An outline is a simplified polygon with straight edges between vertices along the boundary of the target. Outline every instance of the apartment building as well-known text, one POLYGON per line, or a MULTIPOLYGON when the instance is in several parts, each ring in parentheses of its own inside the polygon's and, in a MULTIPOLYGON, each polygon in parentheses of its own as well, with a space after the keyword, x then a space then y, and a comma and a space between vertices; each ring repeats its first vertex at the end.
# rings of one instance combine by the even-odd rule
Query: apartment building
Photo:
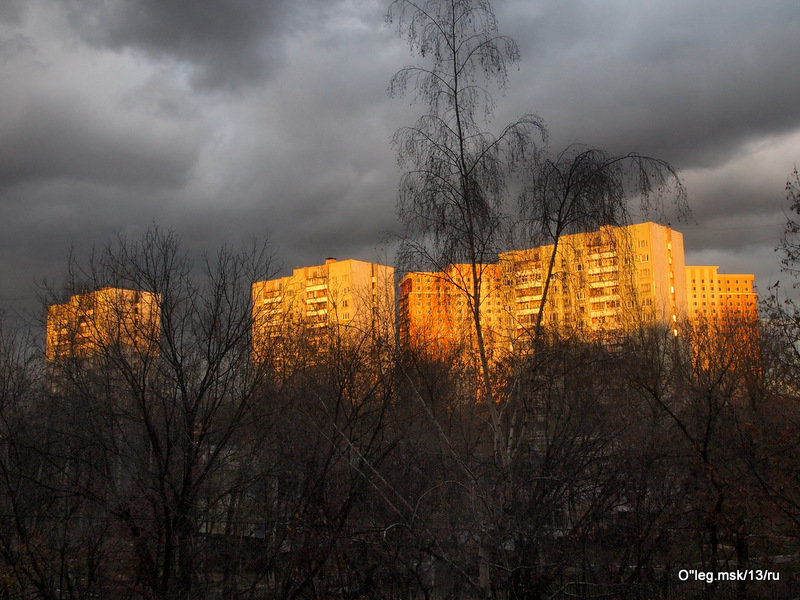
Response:
POLYGON ((441 356, 464 347, 473 347, 475 342, 474 309, 471 299, 477 297, 485 346, 492 354, 503 349, 508 325, 499 264, 476 265, 474 276, 471 263, 450 265, 444 272, 408 272, 399 283, 398 324, 401 345, 406 348, 413 348, 435 356, 441 356), (474 279, 478 280, 479 292, 475 294, 474 279))
MULTIPOLYGON (((679 321, 686 316, 687 300, 683 240, 682 234, 667 227, 649 222, 623 227, 603 227, 597 231, 562 236, 556 244, 500 253, 498 263, 479 267, 481 275, 480 310, 488 347, 496 357, 504 351, 519 350, 532 340, 537 328, 568 328, 585 333, 607 335, 629 330, 641 324, 658 322, 669 325, 677 336, 679 321)), ((471 271, 470 265, 455 265, 440 273, 408 273, 400 283, 399 317, 400 339, 407 347, 457 347, 465 343, 465 336, 474 335, 474 325, 464 320, 464 310, 468 308, 471 271)))
POLYGON ((104 287, 94 291, 72 295, 66 303, 49 305, 47 312, 46 337, 46 358, 48 362, 71 358, 90 358, 107 352, 111 349, 122 349, 138 355, 157 354, 160 334, 160 300, 158 294, 143 291, 111 287, 104 287))
POLYGON ((686 266, 686 285, 689 295, 688 314, 691 320, 719 323, 738 321, 754 322, 758 319, 757 304, 757 294, 755 290, 754 274, 722 274, 718 272, 719 266, 686 266))
POLYGON ((345 328, 352 333, 365 333, 376 337, 393 329, 394 317, 394 271, 392 267, 353 259, 343 260, 329 258, 321 265, 296 268, 290 276, 252 283, 252 332, 254 357, 263 357, 273 341, 283 337, 293 328, 307 336, 315 331, 330 327, 345 328))
POLYGON ((686 298, 683 239, 679 232, 651 222, 623 227, 603 227, 597 231, 562 236, 557 243, 530 249, 501 253, 499 257, 502 275, 507 290, 506 294, 511 326, 509 334, 513 342, 529 339, 537 327, 568 327, 586 332, 611 332, 629 330, 644 322, 668 323, 675 329, 679 319, 685 316, 686 298))

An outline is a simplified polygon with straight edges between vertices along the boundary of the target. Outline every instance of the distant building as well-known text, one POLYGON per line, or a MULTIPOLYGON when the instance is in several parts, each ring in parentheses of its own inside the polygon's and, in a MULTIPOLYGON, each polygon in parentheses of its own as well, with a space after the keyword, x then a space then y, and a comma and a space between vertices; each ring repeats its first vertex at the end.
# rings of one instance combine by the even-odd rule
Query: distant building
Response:
MULTIPOLYGON (((421 350, 431 355, 440 356, 475 344, 474 307, 470 305, 470 298, 475 297, 472 264, 458 264, 449 266, 444 272, 408 272, 399 283, 398 323, 400 342, 403 347, 421 350)), ((480 287, 478 307, 480 315, 485 346, 489 351, 502 350, 508 325, 508 315, 505 305, 500 276, 500 267, 496 264, 484 264, 475 266, 480 287)))
POLYGON ((726 322, 739 321, 755 322, 758 318, 757 303, 757 294, 755 290, 754 274, 718 274, 718 266, 686 266, 686 285, 689 292, 689 318, 695 321, 704 321, 717 324, 726 322))
POLYGON ((375 338, 394 329, 394 271, 392 267, 356 260, 337 260, 329 257, 322 265, 296 268, 290 276, 252 283, 252 333, 254 358, 264 357, 271 344, 294 330, 304 335, 314 335, 314 331, 335 327, 353 334, 365 334, 375 338))
POLYGON ((760 376, 762 369, 760 335, 757 306, 757 295, 752 274, 719 274, 717 266, 691 266, 686 268, 686 279, 689 292, 689 322, 693 353, 693 361, 707 372, 710 370, 718 375, 735 372, 741 378, 739 385, 747 385, 748 376, 760 376))
MULTIPOLYGON (((478 266, 480 282, 479 307, 485 344, 495 357, 525 347, 532 339, 539 320, 542 328, 570 329, 593 335, 612 335, 631 330, 642 324, 659 323, 666 325, 677 335, 680 321, 687 315, 687 295, 682 234, 667 227, 649 222, 623 227, 603 227, 596 231, 562 236, 557 244, 500 253, 498 263, 478 266), (546 291, 547 275, 552 263, 552 274, 546 291)), ((472 282, 471 265, 454 265, 441 272, 415 272, 407 274, 400 282, 399 315, 400 341, 406 347, 442 349, 461 346, 475 332, 468 305, 472 282)))
POLYGON ((160 314, 159 297, 156 293, 120 288, 104 287, 95 291, 72 295, 67 303, 49 305, 47 312, 46 339, 46 358, 48 362, 74 358, 92 358, 116 349, 140 355, 157 353, 160 333, 160 314))
POLYGON ((684 275, 684 251, 682 234, 671 229, 651 222, 621 227, 603 227, 597 231, 561 236, 557 249, 552 245, 500 254, 500 265, 507 291, 508 311, 511 318, 510 337, 513 343, 530 338, 541 312, 541 324, 546 327, 568 327, 580 331, 610 333, 630 330, 643 323, 663 323, 676 330, 679 319, 684 318, 687 299, 684 275), (543 307, 544 287, 551 260, 553 272, 543 307))

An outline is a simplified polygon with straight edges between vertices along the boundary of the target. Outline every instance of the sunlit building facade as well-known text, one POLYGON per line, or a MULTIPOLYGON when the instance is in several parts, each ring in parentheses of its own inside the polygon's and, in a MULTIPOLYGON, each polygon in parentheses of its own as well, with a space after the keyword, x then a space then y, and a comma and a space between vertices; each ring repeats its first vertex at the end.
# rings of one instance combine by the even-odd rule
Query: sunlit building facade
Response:
POLYGON ((264 357, 275 340, 284 338, 294 330, 299 335, 313 335, 314 331, 336 327, 338 331, 346 331, 354 335, 359 333, 375 337, 387 334, 394 326, 394 268, 385 265, 357 260, 338 260, 329 257, 322 265, 296 268, 290 276, 252 283, 252 324, 253 354, 256 359, 264 357))
POLYGON ((466 347, 471 349, 475 344, 474 307, 471 303, 471 298, 479 297, 478 307, 485 346, 491 354, 502 351, 506 343, 505 334, 508 327, 508 314, 505 305, 499 264, 476 265, 474 274, 471 264, 455 264, 440 272, 408 272, 399 283, 398 326, 401 345, 434 356, 442 356, 466 347), (475 294, 475 278, 478 282, 480 292, 475 294))
POLYGON ((686 271, 686 283, 689 295, 689 316, 692 320, 719 323, 740 321, 754 322, 758 319, 757 302, 757 293, 755 289, 754 274, 723 274, 718 272, 719 266, 687 266, 686 271))
POLYGON ((51 363, 63 359, 86 359, 99 356, 111 351, 122 350, 132 355, 140 356, 157 354, 160 334, 160 307, 158 293, 111 287, 104 287, 94 291, 72 295, 66 303, 49 305, 47 312, 46 337, 46 360, 51 363))
POLYGON ((675 230, 650 222, 623 227, 604 227, 597 231, 562 236, 557 244, 500 254, 500 267, 507 291, 507 303, 511 326, 509 333, 512 343, 523 342, 531 337, 537 326, 567 328, 588 333, 612 333, 630 330, 643 323, 658 322, 676 328, 680 319, 684 317, 687 300, 684 273, 684 252, 682 235, 675 230), (552 262, 552 274, 545 294, 545 287, 552 262))
MULTIPOLYGON (((568 329, 590 335, 614 335, 648 323, 666 324, 677 334, 680 322, 686 315, 687 301, 683 240, 682 234, 667 227, 649 222, 623 227, 604 227, 597 231, 562 236, 557 244, 501 253, 497 264, 481 265, 480 313, 487 346, 495 357, 522 350, 533 338, 535 331, 551 328, 568 329)), ((455 265, 443 272, 409 273, 400 283, 399 314, 400 340, 405 346, 443 348, 463 346, 465 337, 474 336, 474 325, 468 312, 471 266, 455 265)))
POLYGON ((693 361, 705 370, 714 370, 720 374, 731 368, 744 378, 739 384, 746 385, 748 374, 758 376, 762 370, 757 304, 757 294, 755 290, 754 274, 720 274, 717 266, 691 266, 686 269, 687 287, 689 291, 689 326, 691 330, 693 361))

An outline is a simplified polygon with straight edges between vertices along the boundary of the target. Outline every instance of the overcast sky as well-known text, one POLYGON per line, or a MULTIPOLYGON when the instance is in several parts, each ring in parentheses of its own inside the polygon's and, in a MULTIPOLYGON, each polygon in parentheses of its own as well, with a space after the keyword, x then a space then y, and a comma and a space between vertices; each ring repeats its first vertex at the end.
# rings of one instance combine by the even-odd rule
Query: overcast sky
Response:
MULTIPOLYGON (((0 2, 0 306, 17 306, 32 299, 37 279, 60 280, 70 246, 80 253, 110 240, 118 231, 135 237, 154 223, 176 230, 193 250, 268 236, 283 268, 319 263, 326 257, 394 260, 382 245, 386 233, 399 231, 394 209, 400 171, 389 139, 397 128, 411 123, 422 108, 386 95, 392 73, 413 61, 407 46, 385 22, 385 0, 4 0, 0 2)), ((533 111, 547 123, 553 150, 573 141, 603 147, 616 154, 635 151, 666 159, 679 169, 688 189, 693 220, 671 225, 684 232, 688 264, 718 264, 724 272, 755 272, 761 292, 780 274, 774 248, 785 220, 784 183, 800 157, 800 6, 796 0, 655 0, 651 1, 497 0, 496 9, 501 32, 514 36, 522 51, 519 69, 511 70, 507 93, 497 100, 496 125, 533 111)))

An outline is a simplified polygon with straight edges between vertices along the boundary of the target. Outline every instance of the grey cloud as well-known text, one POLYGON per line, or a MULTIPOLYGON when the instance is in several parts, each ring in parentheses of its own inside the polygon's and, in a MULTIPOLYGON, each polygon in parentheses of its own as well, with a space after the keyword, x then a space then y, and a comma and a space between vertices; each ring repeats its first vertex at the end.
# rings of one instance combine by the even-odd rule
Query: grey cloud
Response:
POLYGON ((26 5, 26 0, 4 0, 4 2, 0 3, 0 23, 18 23, 22 18, 26 5))
POLYGON ((717 165, 731 158, 738 144, 800 124, 800 105, 791 100, 800 94, 800 79, 792 77, 800 47, 796 33, 800 26, 800 13, 795 2, 773 2, 761 5, 744 2, 686 2, 643 4, 632 10, 628 3, 571 3, 544 4, 548 8, 510 23, 523 45, 522 76, 511 84, 534 103, 532 107, 546 118, 555 137, 607 146, 617 152, 632 150, 655 153, 684 167, 717 165))
MULTIPOLYGON (((386 97, 386 85, 394 71, 415 61, 404 42, 382 23, 388 0, 196 0, 34 0, 0 4, 0 64, 5 82, 0 92, 0 203, 3 304, 32 279, 60 273, 68 246, 102 245, 118 231, 141 232, 154 222, 177 231, 197 251, 269 234, 279 259, 287 268, 318 262, 328 255, 373 259, 385 232, 399 230, 394 211, 399 171, 389 139, 396 128, 413 123, 423 107, 386 97)), ((783 188, 797 146, 789 132, 800 131, 799 81, 795 73, 800 22, 795 0, 769 0, 764 4, 716 0, 637 3, 626 2, 495 0, 500 29, 521 43, 520 71, 511 71, 506 95, 497 97, 498 125, 533 110, 546 120, 556 149, 570 142, 584 142, 617 152, 640 151, 669 160, 686 172, 695 221, 673 226, 686 231, 687 251, 700 260, 716 260, 725 270, 771 273, 783 188), (727 229, 746 223, 766 232, 742 255, 742 231, 727 229), (778 148, 764 157, 751 147, 755 141, 778 148)))
POLYGON ((194 0, 190 2, 179 0, 122 0, 118 2, 107 2, 100 0, 69 0, 67 17, 79 33, 89 42, 98 46, 116 49, 132 48, 158 59, 174 60, 189 66, 192 83, 199 88, 232 88, 262 80, 281 61, 281 46, 276 41, 289 6, 289 0, 273 0, 269 2, 253 2, 246 0, 194 0))
POLYGON ((197 133, 188 128, 184 130, 155 122, 144 123, 135 119, 115 120, 109 115, 99 115, 75 104, 64 105, 56 101, 33 99, 20 112, 19 119, 4 126, 4 140, 0 147, 0 188, 19 184, 23 182, 68 179, 91 181, 104 184, 146 189, 180 185, 185 179, 194 161, 194 147, 188 140, 197 141, 197 133))
POLYGON ((6 37, 0 37, 0 63, 7 63, 13 60, 23 54, 34 52, 34 46, 33 41, 30 37, 18 34, 6 37))
POLYGON ((0 274, 0 308, 7 307, 36 314, 41 308, 37 302, 36 291, 43 281, 59 285, 66 272, 67 259, 71 249, 81 258, 88 257, 92 247, 102 247, 114 238, 117 233, 142 232, 155 221, 160 221, 164 196, 139 191, 114 189, 100 184, 74 181, 51 181, 46 184, 36 181, 21 184, 0 192, 0 220, 2 224, 0 274))

